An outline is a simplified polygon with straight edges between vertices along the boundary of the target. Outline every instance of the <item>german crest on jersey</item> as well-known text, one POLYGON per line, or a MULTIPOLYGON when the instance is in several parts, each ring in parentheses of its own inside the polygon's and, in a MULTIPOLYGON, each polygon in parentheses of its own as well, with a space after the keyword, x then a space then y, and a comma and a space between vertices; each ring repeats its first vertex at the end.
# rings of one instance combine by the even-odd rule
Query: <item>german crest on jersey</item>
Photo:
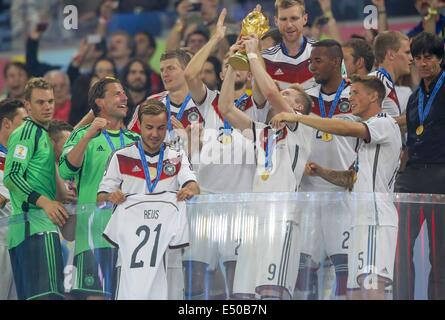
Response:
POLYGON ((190 123, 195 122, 199 120, 199 116, 197 112, 192 112, 188 114, 187 118, 190 123))
POLYGON ((347 101, 344 101, 339 104, 339 108, 340 112, 345 113, 350 111, 351 110, 350 105, 351 104, 347 101))
POLYGON ((176 172, 176 167, 175 165, 171 163, 168 163, 164 166, 163 171, 167 176, 173 176, 176 172))

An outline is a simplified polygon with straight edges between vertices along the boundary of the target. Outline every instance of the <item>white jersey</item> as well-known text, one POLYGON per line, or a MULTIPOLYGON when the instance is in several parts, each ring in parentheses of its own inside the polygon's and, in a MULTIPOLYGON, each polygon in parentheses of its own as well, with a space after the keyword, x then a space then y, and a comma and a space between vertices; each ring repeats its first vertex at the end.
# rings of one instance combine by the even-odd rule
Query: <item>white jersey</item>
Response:
MULTIPOLYGON (((132 194, 136 193, 141 194, 149 193, 146 184, 144 171, 138 148, 136 142, 113 153, 110 159, 103 178, 98 189, 98 193, 104 192, 109 193, 116 191, 120 189, 124 194, 132 194)), ((153 191, 155 193, 166 191, 176 191, 183 187, 188 181, 196 181, 196 177, 190 167, 188 159, 183 150, 179 151, 166 147, 164 153, 162 167, 159 181, 153 191)), ((157 174, 157 170, 160 153, 151 155, 145 154, 148 165, 151 181, 153 183, 157 174)))
POLYGON ((397 94, 394 84, 385 74, 378 70, 370 73, 369 76, 374 76, 381 80, 385 87, 386 93, 385 98, 382 104, 382 112, 386 113, 393 117, 397 117, 401 115, 401 108, 400 101, 397 94))
MULTIPOLYGON (((183 115, 180 121, 185 128, 192 123, 197 122, 202 122, 203 120, 201 115, 195 104, 191 98, 185 107, 183 115)), ((138 116, 139 104, 135 110, 132 118, 127 128, 132 131, 140 134, 140 130, 138 122, 138 116)), ((145 100, 154 99, 158 100, 162 102, 166 105, 167 98, 168 94, 168 91, 164 91, 164 92, 150 96, 145 100)), ((176 105, 172 103, 170 105, 171 115, 175 116, 178 114, 181 108, 181 105, 176 105)))
MULTIPOLYGON (((322 132, 315 129, 312 138, 312 151, 308 161, 314 162, 324 167, 336 170, 346 170, 354 163, 356 155, 355 150, 357 142, 357 138, 332 135, 332 140, 327 142, 322 140, 322 132)), ((328 192, 345 191, 345 189, 330 183, 319 177, 303 176, 300 187, 300 191, 311 192, 328 192)), ((340 98, 332 118, 352 121, 356 121, 358 117, 352 116, 349 100, 350 85, 348 83, 341 93, 340 98)), ((319 85, 306 91, 313 101, 312 113, 321 115, 319 103, 319 96, 322 85, 319 85)), ((328 113, 337 93, 327 94, 322 92, 322 98, 324 102, 326 114, 328 113)))
POLYGON ((399 127, 393 118, 384 113, 381 113, 363 122, 367 126, 370 136, 370 141, 360 140, 357 149, 357 153, 356 166, 358 163, 358 169, 357 180, 352 191, 359 192, 374 193, 374 201, 366 201, 362 205, 358 204, 362 214, 358 215, 358 220, 353 224, 368 225, 382 225, 397 226, 397 213, 392 201, 387 201, 386 197, 391 197, 394 187, 395 178, 398 170, 401 151, 401 135, 399 127))
MULTIPOLYGON (((203 145, 199 156, 197 177, 200 183, 200 187, 204 193, 235 193, 252 192, 252 183, 256 168, 254 154, 254 146, 251 140, 247 139, 237 130, 233 128, 228 132, 224 132, 224 119, 218 108, 218 104, 220 92, 207 89, 206 97, 203 103, 197 106, 204 119, 204 130, 202 139, 203 145), (224 144, 223 141, 224 135, 229 136, 230 143, 224 144)), ((268 108, 258 109, 252 97, 249 97, 240 104, 239 109, 246 113, 253 121, 265 122, 268 108)), ((195 161, 192 159, 192 163, 195 169, 195 161)))
POLYGON ((103 235, 108 241, 119 249, 119 259, 120 273, 116 293, 116 300, 145 300, 149 299, 164 300, 168 298, 168 289, 165 260, 164 256, 168 248, 175 249, 187 246, 189 241, 189 229, 185 202, 176 202, 176 193, 172 192, 145 195, 141 194, 128 196, 126 201, 116 207, 104 231, 103 235))
POLYGON ((257 171, 254 177, 253 192, 294 192, 298 190, 311 149, 311 139, 314 129, 299 123, 293 130, 286 126, 282 129, 278 131, 273 130, 271 127, 261 123, 252 122, 252 127, 254 135, 252 140, 255 142, 257 155, 257 171), (270 173, 265 175, 266 169, 266 146, 271 139, 273 141, 268 149, 270 160, 270 173))
POLYGON ((268 74, 277 82, 281 90, 288 88, 291 85, 297 83, 301 85, 305 90, 315 85, 315 81, 312 74, 309 69, 309 61, 312 48, 313 40, 307 38, 303 36, 303 41, 301 49, 297 56, 292 57, 287 54, 287 50, 283 42, 271 48, 267 49, 262 52, 268 74))
MULTIPOLYGON (((4 208, 0 209, 0 245, 7 245, 6 237, 7 239, 7 230, 8 230, 7 226, 9 217, 12 213, 12 207, 9 201, 4 208)), ((3 182, 4 174, 4 170, 6 157, 6 153, 0 150, 0 194, 9 200, 10 198, 9 190, 5 186, 3 182)))
POLYGON ((401 114, 404 114, 406 111, 409 98, 412 93, 412 91, 410 87, 406 86, 397 86, 396 84, 395 89, 396 93, 399 100, 400 105, 401 109, 401 114))

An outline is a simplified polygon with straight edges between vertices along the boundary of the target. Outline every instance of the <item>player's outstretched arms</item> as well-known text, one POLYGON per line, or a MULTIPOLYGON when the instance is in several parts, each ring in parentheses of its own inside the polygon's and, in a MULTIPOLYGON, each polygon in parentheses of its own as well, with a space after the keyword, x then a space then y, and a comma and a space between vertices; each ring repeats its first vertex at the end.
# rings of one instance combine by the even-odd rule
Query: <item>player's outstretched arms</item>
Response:
POLYGON ((224 118, 228 120, 231 125, 238 130, 243 131, 251 128, 252 121, 245 113, 240 110, 234 105, 235 93, 234 87, 235 81, 235 72, 229 64, 226 74, 225 78, 223 82, 220 97, 218 103, 218 107, 220 111, 224 118))
POLYGON ((307 162, 305 169, 305 175, 310 176, 318 176, 327 181, 333 184, 338 186, 343 187, 348 190, 351 191, 355 182, 356 178, 356 174, 354 170, 350 169, 345 171, 338 171, 326 168, 323 167, 313 162, 307 162))
POLYGON ((361 122, 348 121, 339 119, 334 119, 322 118, 317 116, 311 115, 307 115, 297 114, 290 120, 284 120, 290 122, 297 122, 302 123, 315 129, 319 130, 323 132, 329 133, 341 136, 346 136, 355 137, 369 141, 370 139, 369 132, 366 125, 361 122))

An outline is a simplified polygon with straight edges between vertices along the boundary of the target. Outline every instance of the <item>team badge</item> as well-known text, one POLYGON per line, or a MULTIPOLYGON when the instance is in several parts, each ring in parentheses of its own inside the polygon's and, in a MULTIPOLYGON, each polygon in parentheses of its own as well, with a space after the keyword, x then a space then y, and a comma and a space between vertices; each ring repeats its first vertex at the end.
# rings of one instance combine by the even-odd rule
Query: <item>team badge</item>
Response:
POLYGON ((168 176, 173 176, 176 172, 176 166, 172 164, 166 164, 163 169, 163 172, 168 176))
POLYGON ((190 115, 189 113, 187 118, 189 122, 194 122, 198 121, 199 117, 198 113, 196 112, 191 112, 190 115))
POLYGON ((84 281, 86 286, 89 287, 93 286, 95 281, 94 282, 94 278, 93 276, 89 274, 90 275, 87 275, 84 279, 84 281))
POLYGON ((28 152, 28 148, 25 146, 18 144, 15 148, 13 157, 19 159, 23 160, 26 159, 27 153, 28 152))
POLYGON ((350 105, 348 101, 343 101, 343 102, 339 104, 339 108, 340 112, 345 113, 350 111, 351 110, 350 105))

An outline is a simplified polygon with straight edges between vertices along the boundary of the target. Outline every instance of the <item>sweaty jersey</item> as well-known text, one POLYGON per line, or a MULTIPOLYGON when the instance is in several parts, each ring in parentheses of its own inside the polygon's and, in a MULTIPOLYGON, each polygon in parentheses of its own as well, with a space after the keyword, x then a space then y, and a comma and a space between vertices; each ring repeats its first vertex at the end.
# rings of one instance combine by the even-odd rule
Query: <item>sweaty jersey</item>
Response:
MULTIPOLYGON (((218 108, 218 104, 220 93, 207 89, 206 98, 202 104, 197 106, 204 119, 203 145, 198 160, 198 179, 200 183, 200 187, 204 193, 233 193, 252 192, 252 184, 256 166, 254 156, 254 146, 251 140, 247 139, 237 130, 232 127, 226 133, 224 130, 224 118, 218 108), (230 143, 225 143, 227 138, 229 137, 230 143)), ((238 108, 244 112, 254 121, 265 122, 269 108, 265 107, 261 109, 257 108, 252 96, 250 96, 241 102, 238 108)))
MULTIPOLYGON (((393 193, 395 179, 398 169, 401 150, 401 136, 399 127, 393 118, 384 113, 381 113, 363 122, 367 126, 370 136, 370 141, 360 140, 357 149, 356 167, 358 167, 357 181, 354 185, 353 191, 358 192, 389 194, 393 193)), ((355 224, 388 225, 397 226, 397 213, 392 201, 377 200, 380 195, 374 194, 375 201, 367 201, 359 206, 361 214, 356 217, 355 224)))
POLYGON ((168 248, 175 249, 187 246, 189 241, 189 230, 185 202, 176 202, 176 193, 172 192, 145 195, 141 194, 128 196, 125 202, 117 206, 110 219, 104 231, 103 235, 108 241, 119 249, 119 258, 120 272, 116 292, 116 300, 146 300, 150 299, 163 300, 168 299, 168 288, 166 271, 167 267, 166 260, 164 256, 168 248))
MULTIPOLYGON (((142 194, 149 193, 146 184, 144 171, 137 144, 133 144, 129 146, 113 153, 97 192, 99 193, 103 192, 108 193, 114 192, 120 189, 125 194, 130 194, 135 193, 142 194)), ((189 161, 183 150, 176 151, 166 146, 164 151, 162 169, 159 180, 153 192, 156 193, 167 191, 177 191, 190 181, 196 181, 196 177, 190 167, 189 161)), ((147 161, 150 175, 151 183, 155 182, 160 153, 153 154, 144 153, 147 161)))
POLYGON ((314 130, 307 126, 300 124, 292 129, 286 126, 282 129, 277 131, 265 124, 252 122, 253 140, 256 146, 257 156, 257 170, 254 177, 253 192, 294 192, 298 190, 311 149, 311 139, 314 130), (267 148, 270 161, 269 174, 265 174, 266 170, 266 149, 267 148))
POLYGON ((401 107, 394 84, 390 78, 389 78, 383 73, 379 69, 369 74, 370 76, 374 76, 381 80, 385 87, 386 93, 385 98, 382 104, 382 112, 386 113, 393 117, 397 117, 401 115, 401 107))
MULTIPOLYGON (((77 168, 70 164, 67 158, 68 154, 73 148, 85 135, 91 126, 89 125, 73 131, 64 146, 63 152, 59 162, 59 174, 61 178, 66 180, 75 178, 77 187, 79 205, 87 205, 86 210, 93 208, 96 202, 97 192, 101 181, 109 158, 113 150, 103 133, 98 133, 96 137, 90 140, 84 154, 83 162, 81 167, 77 168)), ((91 245, 91 240, 89 234, 93 236, 93 243, 95 248, 109 247, 108 243, 104 241, 101 235, 111 213, 107 215, 105 211, 101 211, 100 219, 95 219, 92 224, 90 220, 90 213, 82 210, 82 206, 78 206, 78 211, 76 227, 76 254, 90 249, 91 245)), ((138 135, 128 130, 122 130, 122 135, 125 146, 138 140, 138 135)), ((114 148, 119 149, 121 145, 120 131, 111 131, 107 131, 114 148)))
POLYGON ((30 223, 11 223, 9 230, 8 239, 9 247, 12 248, 19 244, 28 236, 41 232, 57 231, 56 225, 52 223, 49 218, 40 207, 36 206, 36 202, 41 195, 46 197, 51 200, 55 200, 56 190, 55 155, 52 144, 46 129, 36 123, 29 118, 25 122, 12 133, 8 140, 9 152, 6 158, 6 163, 3 182, 10 192, 13 216, 29 213, 28 218, 30 223))
MULTIPOLYGON (((183 115, 180 121, 186 129, 191 123, 197 122, 202 123, 203 119, 198 109, 192 99, 190 99, 185 107, 183 115)), ((139 104, 135 110, 132 118, 128 126, 128 129, 139 134, 140 130, 138 122, 138 116, 139 104)), ((151 99, 155 99, 160 101, 166 104, 166 99, 169 91, 164 91, 164 92, 157 94, 151 96, 147 98, 147 100, 151 99)), ((177 105, 171 102, 170 104, 171 112, 171 116, 177 116, 181 108, 181 105, 177 105)))
MULTIPOLYGON (((355 147, 357 142, 357 138, 332 135, 332 141, 323 141, 323 132, 315 129, 312 138, 312 150, 308 161, 314 162, 324 167, 335 170, 346 170, 355 162, 355 147)), ((326 181, 320 177, 308 176, 303 176, 301 183, 301 187, 300 191, 311 192, 325 192, 346 191, 343 187, 337 186, 326 181)), ((355 121, 358 119, 352 115, 349 100, 350 85, 348 83, 342 92, 334 113, 333 118, 345 120, 355 121)), ((319 85, 306 91, 313 101, 312 113, 322 116, 319 103, 319 96, 322 85, 319 85)), ((337 93, 326 94, 321 91, 321 96, 324 102, 326 114, 327 116, 337 93)))
POLYGON ((303 36, 302 41, 302 45, 299 53, 295 56, 288 56, 287 49, 283 42, 271 48, 267 49, 262 52, 262 55, 265 62, 267 72, 278 84, 281 90, 288 88, 291 85, 297 83, 301 85, 305 90, 315 85, 315 82, 312 74, 309 69, 309 61, 312 48, 313 40, 307 38, 303 36))

